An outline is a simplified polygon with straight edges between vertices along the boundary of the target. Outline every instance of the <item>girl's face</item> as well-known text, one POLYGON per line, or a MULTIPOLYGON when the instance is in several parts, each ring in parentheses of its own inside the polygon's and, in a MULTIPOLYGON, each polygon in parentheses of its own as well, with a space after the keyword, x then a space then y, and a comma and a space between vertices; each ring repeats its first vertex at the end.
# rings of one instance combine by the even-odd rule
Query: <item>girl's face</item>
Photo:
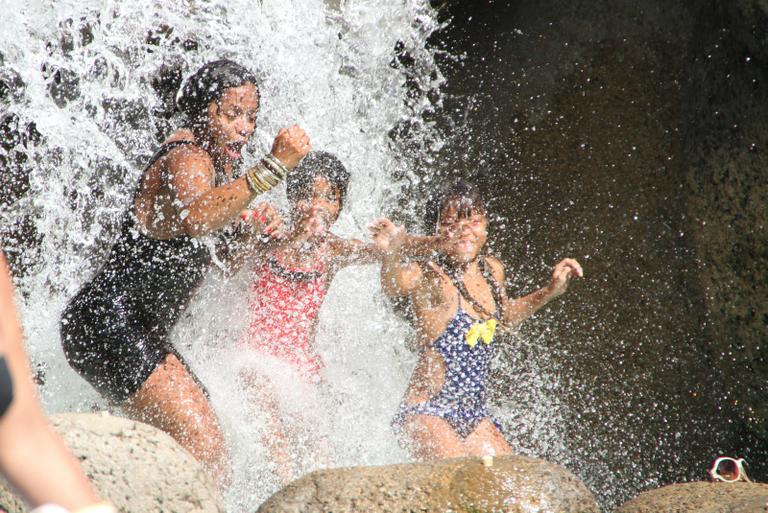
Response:
POLYGON ((294 209, 295 218, 299 220, 299 224, 304 221, 313 223, 313 231, 320 233, 327 231, 330 227, 337 219, 339 215, 341 206, 339 192, 337 188, 333 185, 324 177, 320 176, 315 176, 312 188, 306 196, 298 201, 294 209))
POLYGON ((444 247, 446 256, 458 263, 469 263, 477 257, 487 240, 487 217, 480 209, 465 206, 461 204, 461 199, 447 201, 441 211, 438 221, 437 232, 446 242, 444 247))

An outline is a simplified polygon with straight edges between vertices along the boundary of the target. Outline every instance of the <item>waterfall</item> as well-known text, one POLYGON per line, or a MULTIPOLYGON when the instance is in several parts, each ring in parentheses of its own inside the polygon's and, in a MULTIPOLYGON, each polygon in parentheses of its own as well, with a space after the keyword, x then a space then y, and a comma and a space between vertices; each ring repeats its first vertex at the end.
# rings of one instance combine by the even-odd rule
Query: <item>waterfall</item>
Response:
MULTIPOLYGON (((333 231, 341 235, 366 239, 366 225, 382 213, 396 212, 400 218, 414 218, 420 201, 401 198, 401 192, 420 180, 412 148, 428 153, 441 147, 441 135, 424 114, 439 108, 442 77, 428 39, 441 25, 428 0, 320 2, 316 0, 139 1, 128 2, 1 0, 4 19, 0 35, 0 78, 7 87, 0 92, 0 124, 4 133, 15 135, 0 146, 0 157, 13 179, 4 193, 0 227, 5 249, 16 268, 20 305, 31 361, 42 382, 42 398, 47 411, 102 409, 109 407, 66 363, 60 345, 58 322, 63 306, 103 263, 145 163, 164 137, 182 123, 172 104, 180 80, 208 61, 228 57, 254 70, 259 75, 262 103, 256 132, 246 152, 245 165, 264 155, 279 128, 296 122, 309 133, 314 148, 334 152, 352 173, 348 202, 333 231), (393 128, 407 126, 407 135, 392 136, 393 128)), ((282 399, 314 420, 330 448, 328 455, 306 462, 305 470, 326 466, 387 464, 407 460, 389 426, 415 362, 407 326, 389 310, 379 289, 377 265, 344 269, 334 281, 321 313, 317 350, 326 361, 327 394, 309 401, 299 392, 282 399)), ((207 388, 231 446, 236 476, 227 503, 231 510, 253 509, 279 487, 261 442, 264 414, 252 408, 238 380, 238 368, 268 365, 276 383, 291 377, 279 365, 245 359, 234 348, 247 319, 248 272, 227 278, 214 268, 173 333, 174 342, 207 388)), ((557 407, 546 396, 546 378, 533 362, 526 369, 540 390, 526 399, 501 401, 500 413, 510 422, 525 422, 533 441, 512 445, 524 452, 537 444, 557 444, 556 420, 543 423, 548 434, 536 434, 536 411, 557 407)), ((285 210, 284 188, 279 187, 266 198, 285 210)))

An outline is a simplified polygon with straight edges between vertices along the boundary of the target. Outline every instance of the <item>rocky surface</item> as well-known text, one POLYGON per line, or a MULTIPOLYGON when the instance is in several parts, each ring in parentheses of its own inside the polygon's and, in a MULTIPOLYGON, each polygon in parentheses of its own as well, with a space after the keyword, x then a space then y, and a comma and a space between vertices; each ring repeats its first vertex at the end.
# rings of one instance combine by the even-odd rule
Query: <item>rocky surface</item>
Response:
POLYGON ((761 513, 768 511, 768 484, 744 483, 724 483, 694 482, 693 483, 677 484, 645 492, 618 508, 617 513, 761 513))
MULTIPOLYGON (((222 513, 224 509, 215 487, 194 458, 184 450, 168 435, 148 425, 107 414, 82 414, 67 413, 54 415, 51 420, 54 427, 80 461, 87 476, 91 479, 100 495, 112 501, 122 513, 174 512, 179 513, 222 513)), ((23 513, 25 509, 6 489, 0 488, 0 509, 5 509, 10 513, 23 513)))
POLYGON ((492 467, 484 466, 480 459, 456 459, 430 464, 406 464, 376 467, 365 467, 329 470, 314 472, 292 483, 274 495, 259 508, 258 513, 369 512, 391 512, 478 513, 502 511, 509 513, 536 511, 547 512, 599 512, 598 507, 592 495, 578 478, 563 468, 542 460, 521 456, 506 456, 494 459, 492 467))

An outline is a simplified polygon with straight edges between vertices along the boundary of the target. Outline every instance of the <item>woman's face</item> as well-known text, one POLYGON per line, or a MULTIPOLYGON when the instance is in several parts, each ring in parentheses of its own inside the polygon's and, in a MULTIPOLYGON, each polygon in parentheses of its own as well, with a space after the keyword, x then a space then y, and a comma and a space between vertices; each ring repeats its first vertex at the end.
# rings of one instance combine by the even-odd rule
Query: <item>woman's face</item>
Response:
POLYGON ((449 200, 442 208, 438 221, 437 232, 446 243, 444 247, 446 256, 458 263, 467 263, 473 261, 481 251, 487 240, 487 218, 483 212, 475 208, 469 209, 461 208, 460 200, 449 200))
POLYGON ((254 84, 245 84, 241 86, 226 89, 219 99, 210 103, 208 108, 210 141, 213 145, 208 150, 229 162, 233 162, 241 157, 243 147, 247 144, 256 127, 256 121, 259 104, 258 90, 254 84))

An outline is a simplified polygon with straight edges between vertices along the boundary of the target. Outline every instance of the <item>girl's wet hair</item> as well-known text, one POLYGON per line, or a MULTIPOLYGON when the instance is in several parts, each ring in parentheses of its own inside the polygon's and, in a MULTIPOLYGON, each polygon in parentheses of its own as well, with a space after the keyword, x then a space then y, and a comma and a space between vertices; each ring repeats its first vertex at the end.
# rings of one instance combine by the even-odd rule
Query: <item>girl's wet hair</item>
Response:
POLYGON ((177 100, 178 107, 187 117, 191 123, 198 124, 205 118, 210 102, 220 99, 226 89, 237 87, 247 84, 252 84, 258 88, 256 76, 248 69, 230 60, 223 59, 207 63, 186 80, 179 93, 177 100))
POLYGON ((441 212, 449 205, 458 208, 458 217, 468 217, 475 213, 480 213, 486 216, 486 209, 484 200, 478 189, 466 182, 461 181, 454 184, 441 187, 429 197, 426 207, 425 217, 426 229, 428 233, 436 233, 441 212))
POLYGON ((303 199, 312 195, 312 191, 316 177, 324 177, 338 192, 339 196, 340 210, 344 205, 346 199, 350 176, 349 172, 337 157, 330 153, 322 151, 313 151, 308 154, 295 169, 288 174, 286 180, 286 193, 289 201, 294 204, 303 199))

